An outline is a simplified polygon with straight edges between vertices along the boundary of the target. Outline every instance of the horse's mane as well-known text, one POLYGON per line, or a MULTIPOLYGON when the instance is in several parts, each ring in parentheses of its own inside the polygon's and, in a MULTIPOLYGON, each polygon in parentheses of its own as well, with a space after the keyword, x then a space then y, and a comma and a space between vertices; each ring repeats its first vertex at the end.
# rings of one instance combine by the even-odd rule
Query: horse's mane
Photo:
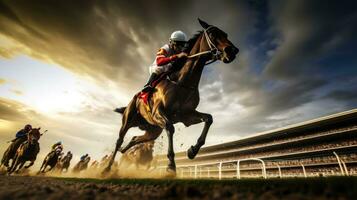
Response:
MULTIPOLYGON (((191 37, 187 42, 185 47, 183 51, 184 52, 188 54, 189 54, 191 50, 196 43, 198 39, 202 33, 204 31, 199 31, 191 37)), ((178 72, 183 66, 185 62, 186 61, 181 60, 177 60, 179 61, 174 62, 172 70, 174 72, 171 75, 176 74, 175 72, 178 72)), ((170 77, 173 78, 174 80, 174 77, 170 77)))
POLYGON ((195 44, 198 38, 199 38, 203 31, 199 31, 191 37, 188 41, 185 48, 184 52, 189 53, 195 44))

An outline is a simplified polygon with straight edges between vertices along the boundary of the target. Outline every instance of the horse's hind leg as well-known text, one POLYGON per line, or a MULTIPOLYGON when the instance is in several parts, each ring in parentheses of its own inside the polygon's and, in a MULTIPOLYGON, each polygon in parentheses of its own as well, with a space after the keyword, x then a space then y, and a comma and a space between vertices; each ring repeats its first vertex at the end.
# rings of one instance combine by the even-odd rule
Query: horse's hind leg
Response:
POLYGON ((190 125, 199 123, 203 121, 205 123, 201 134, 198 139, 196 144, 195 145, 190 147, 187 152, 188 158, 193 159, 194 159, 197 154, 199 150, 205 143, 206 138, 208 131, 210 127, 213 122, 213 119, 211 115, 206 113, 201 113, 196 111, 187 116, 185 116, 185 120, 184 123, 186 126, 190 126, 190 125))
POLYGON ((111 157, 107 167, 105 169, 106 172, 110 171, 112 165, 113 165, 117 152, 120 148, 123 142, 124 137, 126 134, 129 128, 127 124, 123 124, 120 130, 119 134, 119 138, 117 140, 115 148, 113 152, 113 155, 111 157))
POLYGON ((153 127, 146 131, 144 135, 138 136, 134 136, 131 140, 126 147, 121 150, 121 153, 125 153, 127 150, 136 145, 141 143, 150 141, 154 140, 161 134, 163 129, 159 127, 153 127))
POLYGON ((136 103, 136 99, 134 96, 134 99, 130 102, 128 107, 125 109, 122 120, 122 124, 121 128, 119 132, 119 137, 117 140, 115 148, 112 156, 111 157, 107 167, 105 168, 104 172, 106 172, 110 171, 112 165, 113 165, 116 155, 122 144, 125 136, 128 130, 133 126, 135 122, 134 122, 136 114, 136 106, 135 101, 136 103))

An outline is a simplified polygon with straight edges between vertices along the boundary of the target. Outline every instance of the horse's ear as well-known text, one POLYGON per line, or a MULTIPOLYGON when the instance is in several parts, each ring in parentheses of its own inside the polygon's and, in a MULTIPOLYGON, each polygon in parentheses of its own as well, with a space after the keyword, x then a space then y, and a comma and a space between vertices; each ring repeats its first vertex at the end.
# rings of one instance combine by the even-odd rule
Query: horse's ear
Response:
POLYGON ((40 130, 42 128, 40 127, 37 129, 40 130))
POLYGON ((201 26, 205 29, 207 29, 210 25, 199 18, 198 19, 198 20, 201 26))

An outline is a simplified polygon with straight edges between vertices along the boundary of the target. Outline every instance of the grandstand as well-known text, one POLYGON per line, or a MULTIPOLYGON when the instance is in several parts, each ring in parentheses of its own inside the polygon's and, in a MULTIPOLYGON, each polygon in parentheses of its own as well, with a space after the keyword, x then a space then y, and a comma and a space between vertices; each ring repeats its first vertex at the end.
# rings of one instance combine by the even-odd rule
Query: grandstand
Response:
MULTIPOLYGON (((186 155, 186 152, 180 152, 176 154, 176 160, 178 177, 187 178, 236 178, 259 177, 269 178, 276 177, 282 178, 287 177, 327 176, 340 175, 357 175, 357 108, 349 111, 339 113, 292 125, 277 129, 260 133, 235 141, 206 147, 202 148, 194 160, 189 160, 186 155)), ((167 159, 165 155, 159 155, 157 158, 160 171, 163 171, 167 164, 167 159)))

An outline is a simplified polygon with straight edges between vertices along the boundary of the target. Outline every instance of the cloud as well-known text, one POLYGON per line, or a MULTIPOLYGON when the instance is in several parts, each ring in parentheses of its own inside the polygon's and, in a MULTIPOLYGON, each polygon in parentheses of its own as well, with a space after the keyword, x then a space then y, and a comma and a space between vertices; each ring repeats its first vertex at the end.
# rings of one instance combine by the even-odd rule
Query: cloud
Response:
MULTIPOLYGON (((131 1, 79 1, 68 3, 64 1, 51 2, 45 1, 8 1, 1 4, 1 33, 15 40, 30 49, 34 55, 44 60, 53 61, 79 74, 92 77, 98 80, 110 80, 131 90, 140 87, 145 81, 148 74, 148 68, 158 48, 168 41, 168 37, 173 30, 182 29, 192 33, 200 29, 196 19, 199 15, 214 19, 212 23, 218 23, 220 18, 225 18, 225 23, 233 22, 244 27, 250 26, 243 20, 235 20, 239 17, 247 17, 251 14, 244 9, 244 5, 239 6, 233 1, 222 4, 213 1, 208 6, 202 1, 193 3, 189 1, 179 1, 174 4, 164 1, 156 1, 149 4, 145 1, 137 1, 134 6, 131 1), (233 11, 218 15, 202 14, 201 11, 212 11, 213 8, 218 11, 227 10, 233 11)), ((231 24, 225 24, 226 27, 232 27, 231 24)))
POLYGON ((6 83, 7 81, 4 79, 0 78, 0 85, 2 85, 6 83))
MULTIPOLYGON (((329 62, 332 55, 338 54, 343 61, 349 58, 342 47, 352 42, 356 28, 355 2, 325 1, 226 1, 178 1, 174 3, 167 1, 138 1, 134 4, 130 1, 106 1, 80 0, 75 2, 61 1, 3 1, 0 5, 0 35, 11 42, 0 49, 0 55, 9 58, 21 52, 46 62, 53 62, 79 75, 91 78, 101 83, 106 87, 119 88, 124 91, 122 95, 128 99, 141 88, 148 76, 148 69, 158 48, 166 43, 171 32, 180 28, 190 35, 201 29, 195 18, 199 17, 227 32, 230 40, 242 50, 235 62, 227 65, 219 62, 205 67, 200 85, 201 101, 198 110, 214 114, 214 122, 208 141, 217 142, 213 138, 226 136, 232 139, 232 135, 241 136, 334 112, 352 108, 354 99, 353 88, 346 89, 345 85, 338 85, 342 77, 355 76, 355 71, 349 74, 343 70, 354 66, 355 62, 344 67, 335 59, 329 62), (324 108, 333 106, 336 110, 329 110, 324 108)), ((86 110, 76 113, 60 113, 60 118, 49 122, 51 128, 65 134, 65 138, 76 140, 70 145, 77 145, 82 142, 93 141, 101 134, 117 133, 117 127, 113 125, 121 118, 113 114, 108 104, 115 106, 110 94, 104 90, 99 94, 87 93, 86 110), (72 125, 73 121, 81 123, 82 127, 72 125), (99 102, 111 102, 105 104, 99 102)), ((200 133, 201 127, 195 126, 178 132, 186 134, 181 140, 194 141, 196 136, 187 132, 200 133)), ((16 120, 21 118, 18 112, 11 113, 11 109, 18 110, 16 106, 10 109, 3 106, 0 113, 4 112, 9 119, 16 120)), ((114 136, 102 136, 110 145, 114 136)), ((357 84, 354 78, 348 85, 357 84)), ((349 51, 354 52, 354 47, 349 51)))
POLYGON ((265 71, 268 76, 280 78, 290 78, 303 76, 307 73, 314 73, 319 70, 317 65, 311 64, 319 59, 323 58, 330 53, 330 51, 347 42, 351 42, 354 38, 354 34, 357 30, 357 15, 355 11, 357 4, 352 1, 346 1, 342 3, 339 1, 330 1, 327 3, 324 1, 272 1, 270 6, 271 10, 270 15, 273 22, 272 31, 277 31, 276 40, 281 41, 279 46, 275 49, 274 56, 266 66, 265 71))
POLYGON ((40 115, 33 110, 29 108, 18 102, 14 101, 10 101, 4 98, 0 97, 0 111, 1 115, 0 116, 0 120, 12 121, 17 122, 28 122, 32 117, 40 115))
POLYGON ((339 101, 356 101, 357 99, 357 97, 356 90, 335 90, 327 94, 324 98, 328 98, 333 99, 339 101))

